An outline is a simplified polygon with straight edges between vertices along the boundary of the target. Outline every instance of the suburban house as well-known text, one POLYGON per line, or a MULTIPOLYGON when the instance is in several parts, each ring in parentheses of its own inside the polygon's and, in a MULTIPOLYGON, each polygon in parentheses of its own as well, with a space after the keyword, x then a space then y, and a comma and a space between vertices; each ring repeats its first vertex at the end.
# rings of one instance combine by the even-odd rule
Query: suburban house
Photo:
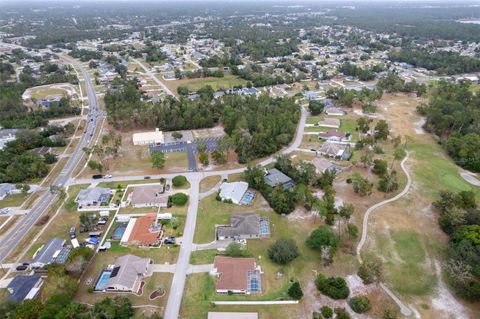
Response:
POLYGON ((335 129, 334 130, 330 130, 326 132, 319 132, 318 137, 325 140, 330 141, 341 142, 350 140, 350 133, 346 133, 342 131, 335 129))
POLYGON ((7 289, 9 293, 8 300, 15 302, 21 302, 25 300, 35 299, 38 295, 40 290, 43 283, 43 279, 38 275, 18 275, 8 284, 7 289))
POLYGON ((328 107, 324 109, 324 111, 327 115, 332 116, 342 116, 346 114, 346 113, 343 109, 336 107, 328 107))
POLYGON ((111 190, 107 188, 99 187, 92 187, 94 188, 81 189, 76 199, 77 204, 79 209, 84 209, 90 207, 95 207, 104 206, 108 205, 109 200, 111 196, 111 190))
POLYGON ((122 256, 117 258, 104 290, 111 291, 132 292, 137 293, 140 289, 142 280, 146 277, 150 275, 149 270, 149 266, 152 261, 148 258, 143 258, 129 254, 129 255, 122 256))
POLYGON ((341 124, 341 122, 339 119, 335 118, 326 118, 318 122, 318 125, 324 127, 339 128, 341 124))
POLYGON ((341 167, 324 158, 321 158, 317 157, 312 160, 312 164, 315 166, 317 174, 318 173, 323 173, 327 171, 331 172, 335 172, 335 173, 341 170, 341 167))
POLYGON ((208 316, 207 319, 257 319, 259 318, 258 313, 252 312, 208 312, 208 316))
POLYGON ((330 142, 326 142, 321 145, 321 147, 317 150, 317 154, 318 153, 325 156, 334 158, 341 157, 345 151, 345 146, 330 142))
POLYGON ((138 218, 131 218, 128 223, 124 233, 122 236, 120 243, 126 246, 139 246, 146 247, 155 246, 160 243, 159 237, 160 237, 162 227, 157 221, 157 213, 151 213, 145 215, 138 218))
POLYGON ((217 293, 222 294, 234 293, 235 294, 242 294, 261 293, 262 290, 261 281, 262 274, 260 266, 257 266, 254 258, 237 258, 222 256, 216 256, 214 260, 214 267, 211 274, 218 277, 215 287, 217 293))
POLYGON ((133 143, 133 145, 141 145, 162 144, 164 143, 164 139, 163 132, 156 128, 155 131, 151 132, 134 133, 132 137, 133 143))
POLYGON ((9 195, 17 193, 21 193, 21 190, 16 188, 17 187, 13 184, 7 183, 4 183, 0 184, 0 200, 2 200, 9 195))
POLYGON ((132 192, 130 202, 133 208, 149 207, 167 207, 168 201, 168 195, 164 194, 165 190, 165 186, 160 184, 158 185, 154 185, 138 186, 134 187, 132 192))
POLYGON ((19 130, 17 129, 2 129, 4 130, 0 130, 0 150, 2 150, 8 142, 14 141, 16 138, 16 132, 19 130))
POLYGON ((269 220, 265 217, 261 217, 257 214, 236 214, 231 216, 230 225, 221 225, 216 227, 217 238, 218 240, 235 239, 253 239, 266 238, 270 237, 269 220))
POLYGON ((58 256, 58 261, 63 261, 64 256, 66 251, 64 248, 65 240, 60 238, 55 237, 48 240, 46 244, 36 253, 31 264, 32 268, 41 268, 49 264, 56 262, 58 256), (59 253, 64 252, 61 254, 59 253))
POLYGON ((239 205, 248 205, 252 202, 255 197, 255 192, 248 190, 248 183, 241 181, 239 182, 233 182, 231 183, 225 182, 220 185, 220 190, 219 195, 222 201, 230 200, 233 203, 239 205))
POLYGON ((317 93, 318 92, 312 91, 308 91, 304 93, 304 95, 305 99, 310 100, 319 100, 320 98, 317 93))
POLYGON ((285 189, 290 189, 294 187, 294 183, 292 179, 277 169, 276 168, 272 168, 272 169, 267 170, 267 174, 264 178, 265 183, 270 186, 274 187, 280 184, 281 186, 282 184, 285 189))

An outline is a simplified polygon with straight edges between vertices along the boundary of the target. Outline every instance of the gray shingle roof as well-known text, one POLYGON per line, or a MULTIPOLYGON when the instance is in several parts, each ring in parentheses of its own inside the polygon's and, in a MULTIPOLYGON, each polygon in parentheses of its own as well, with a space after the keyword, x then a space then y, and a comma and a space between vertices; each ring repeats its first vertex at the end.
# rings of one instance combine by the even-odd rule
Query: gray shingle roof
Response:
POLYGON ((134 288, 135 283, 139 277, 144 275, 146 273, 148 265, 150 264, 150 259, 146 258, 142 258, 134 255, 129 254, 117 258, 115 265, 115 268, 119 267, 118 272, 114 277, 110 277, 107 283, 107 287, 121 286, 132 289, 134 288))
POLYGON ((35 287, 40 279, 42 278, 38 275, 31 275, 33 276, 25 275, 18 275, 8 284, 7 288, 10 293, 8 299, 15 302, 20 302, 24 300, 31 290, 31 289, 35 287))
POLYGON ((277 169, 273 168, 268 170, 268 174, 264 177, 264 181, 270 186, 274 187, 278 185, 278 184, 282 184, 288 183, 292 181, 292 179, 277 169))
POLYGON ((256 235, 260 235, 260 216, 257 214, 238 214, 236 215, 232 215, 231 218, 230 226, 219 226, 217 229, 217 235, 220 237, 234 237, 256 235))
POLYGON ((37 264, 40 266, 42 266, 53 262, 54 258, 58 251, 62 249, 65 242, 65 240, 60 238, 51 238, 42 248, 36 255, 34 259, 33 260, 33 264, 37 264))

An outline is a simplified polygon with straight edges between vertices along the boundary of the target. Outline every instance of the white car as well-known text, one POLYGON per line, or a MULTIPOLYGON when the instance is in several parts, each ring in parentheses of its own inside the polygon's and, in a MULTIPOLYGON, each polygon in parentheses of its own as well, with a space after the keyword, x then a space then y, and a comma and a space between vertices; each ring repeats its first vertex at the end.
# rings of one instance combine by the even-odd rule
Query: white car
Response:
POLYGON ((112 175, 110 174, 108 174, 103 177, 106 179, 112 178, 112 175))

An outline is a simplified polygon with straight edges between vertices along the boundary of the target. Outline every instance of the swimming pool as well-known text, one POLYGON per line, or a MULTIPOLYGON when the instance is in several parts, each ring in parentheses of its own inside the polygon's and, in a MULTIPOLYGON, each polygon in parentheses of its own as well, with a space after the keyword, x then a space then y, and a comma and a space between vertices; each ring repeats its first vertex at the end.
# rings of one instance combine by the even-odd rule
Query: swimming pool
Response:
POLYGON ((122 237, 126 229, 127 225, 128 224, 120 223, 122 224, 117 224, 114 230, 113 231, 111 238, 113 240, 121 240, 122 237))
POLYGON ((100 275, 95 285, 94 290, 97 291, 103 291, 105 288, 110 277, 112 272, 110 270, 106 270, 104 269, 100 275))

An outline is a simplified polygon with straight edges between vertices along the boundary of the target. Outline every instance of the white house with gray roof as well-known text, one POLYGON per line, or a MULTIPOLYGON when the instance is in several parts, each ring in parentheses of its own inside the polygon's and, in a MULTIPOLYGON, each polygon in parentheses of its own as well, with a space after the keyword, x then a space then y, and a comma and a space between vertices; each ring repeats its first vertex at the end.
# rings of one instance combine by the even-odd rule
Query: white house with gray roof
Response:
POLYGON ((129 254, 117 258, 109 278, 105 287, 105 290, 110 291, 115 291, 132 292, 137 293, 139 290, 143 279, 151 274, 149 267, 152 261, 148 258, 143 258, 129 254))
POLYGON ((269 221, 267 217, 262 217, 257 214, 236 214, 231 216, 230 225, 220 225, 216 227, 217 237, 218 240, 237 239, 253 239, 266 238, 270 237, 269 221))
POLYGON ((229 200, 233 202, 231 203, 237 204, 237 205, 241 203, 243 197, 247 191, 248 189, 248 183, 241 181, 239 182, 233 182, 231 183, 225 182, 220 185, 220 191, 219 195, 222 200, 222 201, 229 200))
POLYGON ((94 188, 81 189, 76 199, 79 209, 98 208, 98 207, 107 205, 110 199, 111 195, 111 190, 107 188, 99 187, 92 187, 94 188))
POLYGON ((48 240, 46 244, 36 253, 31 264, 32 268, 41 268, 45 266, 54 262, 56 257, 57 257, 64 247, 65 241, 64 239, 55 237, 48 240))

